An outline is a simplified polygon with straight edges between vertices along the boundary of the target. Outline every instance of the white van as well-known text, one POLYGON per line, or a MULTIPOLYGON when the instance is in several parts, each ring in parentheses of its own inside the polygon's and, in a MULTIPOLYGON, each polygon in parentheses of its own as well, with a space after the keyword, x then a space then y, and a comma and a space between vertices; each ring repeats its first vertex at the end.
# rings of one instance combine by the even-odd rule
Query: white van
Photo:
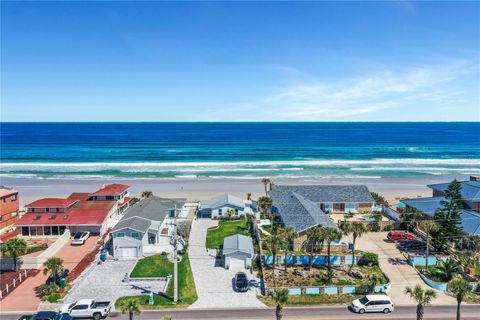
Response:
POLYGON ((386 295, 369 295, 353 301, 350 307, 353 311, 362 314, 366 312, 379 312, 388 313, 393 311, 394 307, 392 302, 390 298, 386 295))

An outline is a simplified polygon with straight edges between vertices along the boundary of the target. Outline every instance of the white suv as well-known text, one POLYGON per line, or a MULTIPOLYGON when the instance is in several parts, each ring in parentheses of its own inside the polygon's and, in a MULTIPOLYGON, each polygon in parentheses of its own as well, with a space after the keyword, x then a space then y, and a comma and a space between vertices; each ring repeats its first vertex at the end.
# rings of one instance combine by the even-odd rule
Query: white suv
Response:
POLYGON ((366 312, 379 312, 388 313, 393 311, 394 307, 392 302, 390 298, 386 295, 369 295, 353 301, 350 307, 353 311, 362 314, 366 312))

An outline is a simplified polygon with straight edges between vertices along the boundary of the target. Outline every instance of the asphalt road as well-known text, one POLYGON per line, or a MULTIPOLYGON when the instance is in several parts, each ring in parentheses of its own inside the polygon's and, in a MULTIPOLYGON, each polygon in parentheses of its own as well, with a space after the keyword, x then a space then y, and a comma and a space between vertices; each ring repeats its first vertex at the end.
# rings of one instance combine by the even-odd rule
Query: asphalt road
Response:
MULTIPOLYGON (((135 319, 150 320, 161 320, 162 317, 169 316, 175 319, 189 320, 212 319, 275 319, 275 312, 273 308, 267 309, 177 309, 171 309, 144 311, 140 316, 135 316, 135 319)), ((325 306, 321 307, 306 307, 284 308, 284 319, 326 319, 335 320, 368 319, 405 320, 416 319, 415 307, 407 306, 398 306, 392 314, 367 314, 361 315, 350 312, 346 307, 331 306, 325 306)), ((424 319, 433 320, 455 319, 456 311, 456 306, 434 306, 426 308, 424 319)), ((480 320, 480 305, 464 305, 462 308, 462 319, 475 319, 480 320)), ((1 320, 17 320, 20 314, 10 313, 2 313, 0 316, 1 320)), ((115 312, 108 317, 117 320, 124 320, 128 319, 128 315, 115 312)))

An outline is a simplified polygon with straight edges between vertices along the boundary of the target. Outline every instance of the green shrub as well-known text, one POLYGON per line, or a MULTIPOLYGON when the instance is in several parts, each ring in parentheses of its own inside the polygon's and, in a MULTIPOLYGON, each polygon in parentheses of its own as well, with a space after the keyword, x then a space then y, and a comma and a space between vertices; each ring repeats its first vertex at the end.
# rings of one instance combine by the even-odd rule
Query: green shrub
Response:
POLYGON ((378 232, 382 229, 381 228, 378 222, 377 221, 373 221, 368 224, 368 229, 372 232, 378 232))
POLYGON ((378 266, 379 264, 378 254, 374 253, 367 252, 363 254, 358 262, 358 265, 361 266, 378 266))
POLYGON ((387 231, 392 231, 394 228, 394 226, 392 225, 388 225, 384 227, 383 230, 384 231, 389 232, 387 231))
POLYGON ((57 300, 61 299, 61 295, 58 293, 54 293, 52 294, 47 296, 46 300, 49 302, 53 303, 57 302, 57 300))
POLYGON ((45 284, 39 287, 38 290, 38 294, 43 298, 57 292, 57 286, 55 283, 51 283, 49 284, 45 284))

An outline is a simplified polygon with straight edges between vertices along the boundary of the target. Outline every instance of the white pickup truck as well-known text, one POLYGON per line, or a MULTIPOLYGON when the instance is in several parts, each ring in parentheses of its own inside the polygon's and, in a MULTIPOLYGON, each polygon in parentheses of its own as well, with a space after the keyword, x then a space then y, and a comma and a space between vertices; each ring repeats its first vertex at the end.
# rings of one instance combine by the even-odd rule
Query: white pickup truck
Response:
POLYGON ((107 301, 98 302, 92 299, 82 299, 74 303, 66 304, 61 307, 59 312, 63 314, 69 314, 73 318, 92 318, 95 320, 99 320, 108 316, 110 312, 111 308, 111 302, 107 301))

